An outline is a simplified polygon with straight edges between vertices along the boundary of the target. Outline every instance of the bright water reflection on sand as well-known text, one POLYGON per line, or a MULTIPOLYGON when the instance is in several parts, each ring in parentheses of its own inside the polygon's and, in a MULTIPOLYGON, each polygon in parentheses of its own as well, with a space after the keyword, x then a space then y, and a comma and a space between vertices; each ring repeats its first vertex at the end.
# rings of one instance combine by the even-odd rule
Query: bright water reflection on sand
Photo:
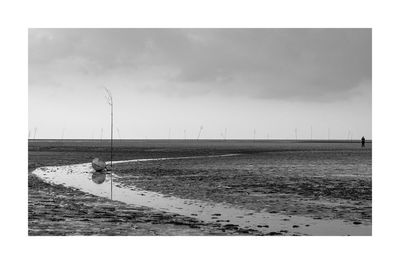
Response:
MULTIPOLYGON (((69 187, 75 188, 94 195, 138 206, 145 206, 158 210, 178 214, 195 218, 201 221, 212 223, 218 223, 227 226, 254 229, 266 234, 272 232, 290 235, 371 235, 371 225, 357 225, 339 220, 325 220, 299 216, 288 216, 280 214, 273 214, 266 212, 258 212, 246 209, 236 208, 228 204, 218 203, 211 203, 198 200, 183 199, 176 197, 166 196, 159 193, 144 190, 131 186, 122 186, 123 178, 109 172, 94 172, 89 163, 72 165, 38 168, 33 173, 47 182, 53 184, 59 184, 69 187), (116 180, 113 184, 113 179, 116 180)), ((180 158, 142 159, 138 160, 120 161, 115 163, 134 162, 142 162, 154 160, 180 159, 195 158, 197 157, 182 157, 180 158)), ((220 155, 225 157, 230 155, 220 155)))
POLYGON ((93 172, 92 177, 92 181, 97 184, 101 184, 105 182, 106 178, 106 173, 104 172, 93 172))

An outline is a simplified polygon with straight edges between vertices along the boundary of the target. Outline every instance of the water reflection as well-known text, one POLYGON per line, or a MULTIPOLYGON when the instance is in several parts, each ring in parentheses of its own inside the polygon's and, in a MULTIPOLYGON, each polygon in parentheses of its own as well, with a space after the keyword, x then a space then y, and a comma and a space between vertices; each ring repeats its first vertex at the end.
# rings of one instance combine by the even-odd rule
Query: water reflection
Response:
POLYGON ((103 184, 105 181, 106 183, 107 175, 110 179, 110 195, 111 201, 113 198, 113 176, 111 172, 97 172, 97 171, 92 173, 92 177, 91 178, 94 183, 99 184, 103 184))
POLYGON ((92 175, 92 181, 97 184, 101 184, 105 182, 106 178, 106 173, 104 172, 94 172, 92 175))
POLYGON ((212 203, 199 200, 183 199, 178 197, 168 196, 155 192, 142 190, 134 186, 123 186, 121 182, 124 178, 109 172, 94 172, 90 163, 52 167, 41 167, 32 172, 45 181, 52 184, 61 184, 68 187, 75 188, 84 192, 101 197, 109 198, 121 202, 132 205, 149 207, 157 210, 185 216, 195 218, 201 221, 220 224, 230 222, 227 225, 254 229, 264 233, 276 232, 280 234, 283 229, 286 234, 317 235, 371 235, 371 225, 356 225, 342 220, 324 219, 314 219, 304 216, 289 216, 278 213, 272 214, 266 211, 256 211, 243 208, 238 208, 225 203, 212 203), (121 179, 119 183, 113 188, 113 177, 121 179))

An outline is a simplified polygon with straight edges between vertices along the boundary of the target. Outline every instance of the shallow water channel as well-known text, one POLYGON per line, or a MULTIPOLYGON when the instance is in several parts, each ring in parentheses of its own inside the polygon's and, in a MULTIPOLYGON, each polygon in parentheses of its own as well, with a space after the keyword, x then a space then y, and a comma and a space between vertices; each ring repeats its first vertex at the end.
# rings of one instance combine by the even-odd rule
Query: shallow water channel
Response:
MULTIPOLYGON (((184 199, 176 197, 164 195, 160 193, 148 191, 132 186, 122 186, 123 178, 115 174, 95 172, 92 168, 90 163, 84 163, 73 165, 43 167, 36 169, 33 173, 46 182, 53 184, 59 184, 67 187, 79 189, 84 192, 129 204, 148 207, 160 211, 179 214, 190 217, 209 223, 217 223, 230 228, 236 227, 257 230, 264 234, 268 234, 274 232, 284 235, 371 235, 371 225, 360 224, 356 225, 342 220, 316 219, 300 216, 289 216, 281 214, 274 214, 263 211, 259 212, 241 208, 237 208, 229 204, 223 203, 211 203, 198 200, 184 199)), ((221 155, 148 159, 140 159, 112 162, 115 164, 119 163, 138 162, 145 162, 175 159, 210 158, 227 157, 237 155, 237 154, 221 155)))

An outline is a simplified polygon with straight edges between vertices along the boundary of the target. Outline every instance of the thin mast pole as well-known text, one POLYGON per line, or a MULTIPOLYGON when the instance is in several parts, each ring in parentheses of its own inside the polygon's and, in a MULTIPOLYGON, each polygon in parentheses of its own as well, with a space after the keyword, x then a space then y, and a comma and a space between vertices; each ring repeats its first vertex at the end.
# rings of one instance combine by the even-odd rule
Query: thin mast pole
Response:
POLYGON ((111 170, 112 168, 112 145, 113 141, 112 143, 113 139, 113 106, 111 101, 111 152, 110 150, 111 154, 111 170))
POLYGON ((111 156, 110 154, 111 158, 111 200, 112 198, 112 193, 113 177, 112 173, 113 167, 113 163, 112 165, 113 157, 113 107, 112 98, 111 101, 111 152, 110 150, 111 156))
POLYGON ((111 124, 110 129, 111 129, 110 133, 111 137, 110 144, 110 153, 111 177, 111 200, 112 198, 113 176, 112 172, 113 168, 112 160, 113 162, 113 100, 111 92, 106 88, 105 87, 106 93, 107 93, 106 98, 111 108, 110 118, 111 124))

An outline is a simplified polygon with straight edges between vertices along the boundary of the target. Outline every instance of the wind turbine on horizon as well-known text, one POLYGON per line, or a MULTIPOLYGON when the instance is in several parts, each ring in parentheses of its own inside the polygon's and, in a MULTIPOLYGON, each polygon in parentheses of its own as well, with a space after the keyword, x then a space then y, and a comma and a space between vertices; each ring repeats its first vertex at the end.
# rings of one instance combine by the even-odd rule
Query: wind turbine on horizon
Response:
POLYGON ((350 140, 351 142, 352 138, 352 134, 350 129, 348 129, 347 136, 347 140, 350 140))
POLYGON ((203 125, 201 125, 199 131, 197 138, 197 140, 199 140, 201 133, 203 129, 203 125))

